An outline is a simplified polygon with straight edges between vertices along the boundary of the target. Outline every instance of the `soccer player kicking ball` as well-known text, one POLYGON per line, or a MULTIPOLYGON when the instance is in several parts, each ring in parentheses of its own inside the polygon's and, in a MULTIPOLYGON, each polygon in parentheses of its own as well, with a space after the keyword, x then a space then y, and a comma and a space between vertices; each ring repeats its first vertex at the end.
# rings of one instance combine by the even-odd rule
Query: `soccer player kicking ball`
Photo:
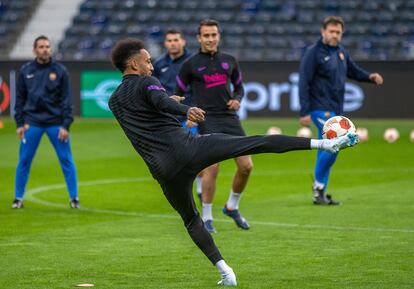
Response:
POLYGON ((192 185, 195 178, 200 171, 213 164, 227 159, 245 155, 264 153, 281 153, 294 150, 302 150, 319 149, 334 152, 357 143, 357 135, 351 134, 330 140, 317 140, 279 135, 245 137, 222 134, 194 135, 187 131, 172 115, 185 115, 190 121, 199 122, 204 120, 205 113, 201 108, 187 106, 179 103, 183 98, 179 96, 168 96, 158 80, 151 76, 153 69, 151 58, 142 41, 128 38, 118 42, 112 52, 112 63, 123 73, 123 80, 109 100, 109 106, 133 146, 145 161, 153 176, 158 182, 171 206, 179 213, 189 234, 194 242, 217 268, 221 275, 220 285, 233 286, 237 285, 236 277, 231 267, 227 265, 215 244, 210 234, 205 228, 202 220, 196 208, 192 192, 192 185))

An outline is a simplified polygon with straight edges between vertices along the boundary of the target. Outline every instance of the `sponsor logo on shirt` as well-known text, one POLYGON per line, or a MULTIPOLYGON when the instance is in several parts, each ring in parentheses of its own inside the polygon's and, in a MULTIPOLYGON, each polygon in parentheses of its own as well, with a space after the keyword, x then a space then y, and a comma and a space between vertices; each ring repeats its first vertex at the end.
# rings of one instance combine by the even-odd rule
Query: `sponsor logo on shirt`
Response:
POLYGON ((224 70, 228 70, 229 68, 229 64, 226 62, 222 62, 221 65, 224 70))
POLYGON ((163 73, 167 71, 169 68, 168 66, 166 67, 161 68, 161 72, 163 73))
POLYGON ((325 56, 324 59, 325 62, 329 61, 330 57, 331 56, 325 56))
POLYGON ((217 73, 210 75, 205 74, 204 76, 203 74, 204 81, 206 84, 206 88, 214 87, 215 86, 222 85, 227 83, 227 78, 228 78, 226 74, 222 74, 217 73))
POLYGON ((208 67, 204 66, 200 66, 202 67, 198 67, 197 70, 198 71, 200 72, 206 69, 208 67))
POLYGON ((343 52, 339 52, 339 56, 342 61, 344 61, 345 57, 344 53, 343 52))
POLYGON ((165 89, 164 88, 157 85, 151 85, 147 87, 147 90, 152 91, 164 91, 165 93, 165 89))
POLYGON ((27 74, 26 77, 28 79, 30 79, 34 77, 34 74, 27 74))

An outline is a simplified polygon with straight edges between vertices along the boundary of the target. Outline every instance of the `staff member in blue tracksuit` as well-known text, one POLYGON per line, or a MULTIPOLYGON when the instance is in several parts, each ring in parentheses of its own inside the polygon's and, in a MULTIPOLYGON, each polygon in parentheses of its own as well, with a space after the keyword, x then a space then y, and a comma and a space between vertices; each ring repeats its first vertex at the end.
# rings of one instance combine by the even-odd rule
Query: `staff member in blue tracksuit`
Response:
MULTIPOLYGON (((343 47, 339 45, 344 31, 344 22, 341 17, 335 16, 329 16, 324 21, 321 31, 322 38, 313 45, 307 48, 301 60, 300 67, 299 93, 301 106, 300 115, 300 123, 305 126, 309 126, 312 121, 318 129, 319 133, 319 137, 321 137, 324 122, 331 117, 343 113, 345 85, 346 78, 364 82, 372 82, 378 85, 383 84, 383 79, 381 75, 377 73, 369 73, 361 68, 354 62, 349 54, 343 47)), ((315 169, 315 179, 312 190, 314 195, 313 200, 314 204, 336 205, 340 203, 335 201, 330 196, 325 194, 329 175, 332 166, 336 160, 337 154, 322 151, 318 151, 317 159, 315 169)))
POLYGON ((16 172, 15 189, 15 198, 11 208, 23 208, 23 199, 32 161, 43 134, 47 134, 58 156, 70 196, 70 207, 79 208, 76 170, 72 157, 69 139, 69 127, 73 121, 71 93, 68 73, 65 67, 51 58, 52 51, 49 39, 44 36, 38 36, 34 42, 33 49, 36 59, 21 66, 17 84, 17 93, 15 107, 15 118, 17 126, 17 135, 21 139, 19 155, 19 161, 16 172))

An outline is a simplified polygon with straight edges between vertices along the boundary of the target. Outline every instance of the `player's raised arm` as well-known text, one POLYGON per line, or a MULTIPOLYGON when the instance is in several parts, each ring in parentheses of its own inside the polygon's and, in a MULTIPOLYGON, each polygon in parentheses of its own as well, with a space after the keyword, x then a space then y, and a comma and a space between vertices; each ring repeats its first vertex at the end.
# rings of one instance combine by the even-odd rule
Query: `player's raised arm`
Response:
POLYGON ((182 104, 177 101, 179 99, 173 97, 169 97, 164 89, 156 78, 150 77, 146 82, 145 87, 146 85, 146 93, 148 97, 147 99, 159 110, 173 114, 180 115, 187 115, 187 111, 188 111, 190 107, 182 104))

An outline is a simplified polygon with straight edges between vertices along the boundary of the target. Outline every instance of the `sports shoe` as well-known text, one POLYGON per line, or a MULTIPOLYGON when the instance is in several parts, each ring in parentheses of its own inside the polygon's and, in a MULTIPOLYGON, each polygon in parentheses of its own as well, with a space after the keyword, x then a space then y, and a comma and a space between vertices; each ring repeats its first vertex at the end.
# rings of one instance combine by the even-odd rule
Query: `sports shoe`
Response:
POLYGON ((313 196, 313 204, 318 205, 340 205, 340 202, 336 201, 332 199, 331 195, 325 195, 325 191, 324 193, 323 189, 318 189, 314 187, 312 189, 314 195, 313 196))
POLYGON ((73 209, 80 209, 80 203, 78 199, 72 199, 70 202, 70 207, 73 209))
POLYGON ((348 133, 346 135, 328 140, 327 141, 326 143, 322 145, 322 149, 323 149, 332 153, 337 153, 342 149, 353 146, 357 144, 359 140, 357 135, 354 133, 348 133))
POLYGON ((14 200, 12 204, 12 209, 20 209, 24 207, 23 202, 23 200, 19 199, 14 199, 14 200))
POLYGON ((204 226, 206 230, 210 233, 215 233, 217 232, 214 226, 213 225, 213 220, 207 220, 204 222, 204 226))
POLYGON ((218 285, 227 286, 237 286, 236 276, 235 275, 233 271, 232 270, 222 275, 222 279, 217 283, 218 285))
POLYGON ((235 222, 238 227, 244 230, 248 230, 250 227, 248 223, 245 218, 243 218, 238 209, 232 210, 228 209, 226 203, 222 210, 223 213, 228 216, 232 218, 235 222))

